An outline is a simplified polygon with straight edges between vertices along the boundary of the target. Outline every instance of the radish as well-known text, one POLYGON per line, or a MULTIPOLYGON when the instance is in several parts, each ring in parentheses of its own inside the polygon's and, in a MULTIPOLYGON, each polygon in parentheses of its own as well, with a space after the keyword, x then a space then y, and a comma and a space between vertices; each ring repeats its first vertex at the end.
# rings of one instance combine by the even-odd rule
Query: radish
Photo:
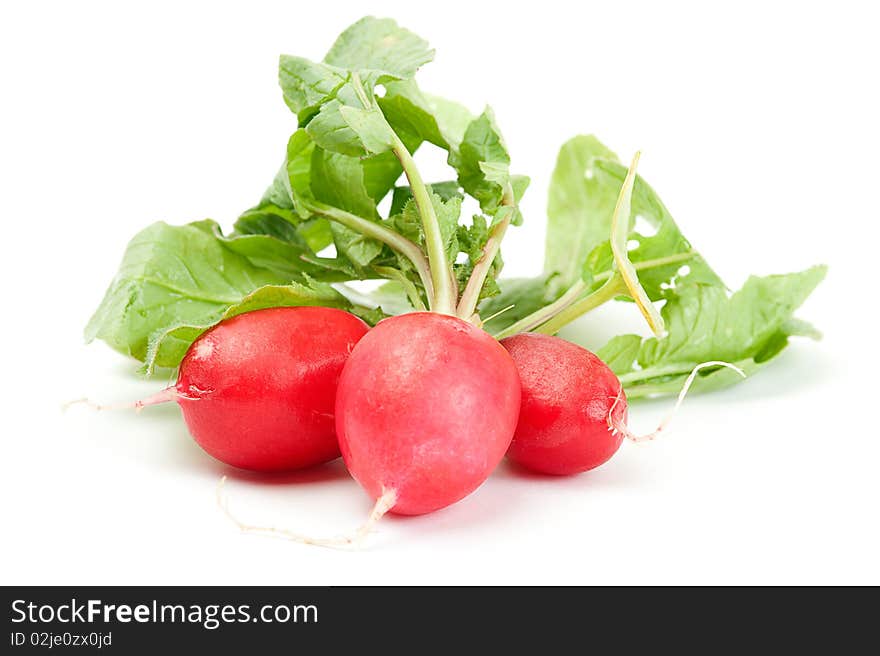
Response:
POLYGON ((557 475, 567 475, 587 471, 605 463, 615 454, 625 437, 635 442, 652 440, 666 427, 682 401, 699 370, 711 366, 726 366, 745 376, 740 369, 728 363, 717 361, 702 363, 693 369, 685 384, 671 413, 652 434, 640 435, 632 434, 627 425, 627 400, 620 381, 601 359, 586 349, 558 337, 526 332, 501 341, 515 362, 520 376, 523 396, 517 428, 507 455, 514 462, 536 472, 557 475))
POLYGON ((501 345, 478 327, 454 317, 431 313, 413 313, 383 320, 356 346, 343 371, 336 398, 336 425, 343 457, 352 475, 374 499, 383 499, 393 513, 412 515, 427 513, 448 506, 474 491, 491 473, 503 457, 513 436, 520 405, 521 391, 515 363, 501 345))
POLYGON ((557 337, 534 333, 526 333, 504 339, 501 343, 508 351, 516 364, 522 384, 522 402, 516 431, 507 455, 512 461, 537 472, 561 475, 572 474, 593 469, 610 459, 622 444, 623 432, 609 429, 609 416, 614 425, 625 425, 627 418, 626 398, 619 380, 603 361, 586 349, 557 337))
POLYGON ((340 453, 335 433, 334 408, 337 383, 344 364, 354 346, 369 329, 361 319, 341 310, 322 307, 278 307, 244 313, 223 321, 210 329, 192 343, 181 363, 176 384, 149 398, 129 405, 137 408, 177 400, 192 437, 208 454, 229 465, 254 471, 281 471, 306 467, 335 459, 340 453))

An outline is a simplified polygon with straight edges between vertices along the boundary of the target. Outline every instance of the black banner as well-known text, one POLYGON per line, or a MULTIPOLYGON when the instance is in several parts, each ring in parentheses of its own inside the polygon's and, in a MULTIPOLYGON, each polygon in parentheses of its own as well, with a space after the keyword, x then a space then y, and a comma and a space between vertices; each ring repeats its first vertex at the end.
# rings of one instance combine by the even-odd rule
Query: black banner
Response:
POLYGON ((0 653, 111 654, 178 653, 185 649, 250 654, 272 647, 289 654, 312 648, 331 655, 345 649, 363 649, 367 653, 433 653, 440 648, 470 654, 477 645, 514 645, 516 652, 557 653, 609 644, 625 652, 641 644, 675 647, 700 646, 712 654, 719 647, 789 647, 806 638, 814 648, 825 643, 837 653, 869 625, 869 607, 852 606, 843 630, 831 622, 835 612, 842 612, 848 593, 831 592, 840 600, 831 605, 817 600, 813 592, 743 589, 490 588, 413 588, 89 587, 10 587, 2 589, 6 633, 0 653))

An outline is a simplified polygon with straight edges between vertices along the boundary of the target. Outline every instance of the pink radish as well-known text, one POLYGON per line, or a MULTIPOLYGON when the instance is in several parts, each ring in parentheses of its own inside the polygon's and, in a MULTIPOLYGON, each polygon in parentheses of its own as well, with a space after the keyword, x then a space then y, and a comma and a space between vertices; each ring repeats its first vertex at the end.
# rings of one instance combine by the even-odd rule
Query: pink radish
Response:
POLYGON ((413 313, 383 320, 358 343, 344 368, 337 393, 336 423, 342 454, 351 474, 371 496, 395 513, 410 515, 426 513, 443 508, 465 497, 483 483, 503 457, 513 435, 519 411, 521 391, 515 363, 501 345, 482 330, 458 318, 432 313, 413 313))
POLYGON ((340 454, 335 429, 334 409, 337 384, 344 364, 355 345, 368 330, 368 326, 357 317, 341 310, 322 307, 279 307, 248 312, 223 321, 200 336, 191 346, 181 362, 177 383, 152 397, 129 405, 137 408, 174 400, 179 404, 190 432, 197 443, 209 454, 228 465, 256 471, 276 471, 297 469, 336 459, 340 454))

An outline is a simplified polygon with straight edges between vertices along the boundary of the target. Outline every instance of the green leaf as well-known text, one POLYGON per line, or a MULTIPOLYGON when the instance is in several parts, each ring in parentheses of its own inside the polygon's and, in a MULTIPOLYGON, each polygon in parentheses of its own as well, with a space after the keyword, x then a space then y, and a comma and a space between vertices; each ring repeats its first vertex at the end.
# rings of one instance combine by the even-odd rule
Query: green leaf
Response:
POLYGON ((510 158, 491 109, 487 109, 469 124, 458 149, 450 151, 448 163, 457 170, 459 183, 466 192, 478 200, 483 211, 492 214, 497 210, 501 203, 505 186, 510 179, 509 170, 510 158))
POLYGON ((268 285, 257 289, 243 298, 237 303, 229 305, 219 316, 192 323, 181 323, 156 330, 151 336, 144 360, 146 373, 151 373, 154 367, 173 367, 179 364, 192 342, 205 331, 220 321, 247 312, 276 307, 321 306, 352 310, 352 305, 330 285, 309 281, 304 284, 294 283, 287 285, 268 285))
POLYGON ((228 247, 216 234, 216 224, 205 222, 174 227, 160 222, 152 225, 136 235, 128 245, 118 272, 99 307, 89 322, 85 332, 86 341, 101 339, 117 350, 141 360, 145 360, 149 337, 157 331, 181 324, 204 324, 219 320, 228 307, 241 302, 243 298, 261 286, 290 283, 290 275, 275 269, 259 267, 244 255, 228 247))
POLYGON ((427 94, 422 94, 427 106, 433 116, 442 139, 449 150, 457 151, 464 139, 468 127, 475 118, 467 108, 460 104, 440 97, 427 94))
POLYGON ((271 207, 280 210, 293 210, 293 204, 290 189, 288 169, 286 159, 285 162, 279 169, 271 184, 264 193, 257 207, 262 208, 271 207))
POLYGON ((346 124, 357 136, 367 153, 378 154, 391 150, 394 140, 394 133, 385 118, 381 110, 377 107, 365 109, 347 106, 342 106, 339 110, 346 124))
POLYGON ((617 376, 631 371, 639 352, 642 343, 642 339, 639 335, 627 334, 614 337, 604 346, 596 352, 596 355, 605 362, 608 366, 617 376))
MULTIPOLYGON (((407 123, 418 114, 417 122, 428 120, 422 107, 425 103, 419 96, 415 87, 394 89, 394 81, 410 79, 419 67, 433 58, 433 52, 425 41, 390 20, 367 17, 354 24, 340 36, 321 65, 294 57, 282 58, 280 77, 288 104, 297 113, 309 134, 320 147, 333 152, 355 157, 386 152, 390 148, 393 136, 374 95, 374 87, 381 82, 393 88, 389 103, 399 100, 393 107, 404 112, 407 123), (408 106, 400 106, 403 99, 408 106)), ((419 141, 419 129, 411 130, 419 141)), ((408 145, 418 147, 416 142, 408 145)), ((434 136, 439 135, 435 127, 434 136)))
POLYGON ((784 323, 781 330, 788 336, 799 336, 808 337, 815 340, 820 340, 822 337, 822 333, 810 323, 797 318, 792 318, 784 323))
MULTIPOLYGON (((548 207, 548 226, 545 255, 545 272, 559 274, 555 284, 566 289, 580 277, 587 281, 604 279, 613 267, 612 249, 609 240, 613 215, 618 196, 626 178, 627 168, 618 161, 616 156, 593 136, 578 136, 563 144, 551 179, 548 207)), ((627 257, 638 271, 638 280, 650 300, 656 301, 667 297, 669 289, 679 284, 700 283, 719 285, 724 284, 683 236, 672 217, 655 192, 640 176, 636 176, 633 185, 629 216, 627 257)))
POLYGON ((313 152, 308 180, 309 188, 313 198, 366 219, 377 220, 379 217, 374 199, 368 194, 364 180, 364 169, 358 159, 316 148, 313 152))
POLYGON ((340 35, 324 59, 325 63, 338 67, 353 70, 372 69, 399 78, 411 78, 421 66, 433 60, 434 52, 426 41, 409 31, 398 26, 396 22, 390 19, 379 19, 372 17, 365 17, 353 24, 340 35))
MULTIPOLYGON (((663 338, 648 338, 640 343, 637 356, 626 369, 619 364, 615 370, 628 392, 639 396, 660 393, 667 390, 676 392, 692 369, 699 363, 717 360, 733 363, 752 371, 779 353, 785 346, 790 336, 803 333, 816 337, 815 329, 803 322, 793 319, 792 315, 825 276, 825 266, 817 266, 798 273, 749 278, 741 290, 729 297, 724 287, 695 283, 677 287, 661 311, 669 333, 663 338)), ((699 377, 697 389, 710 388, 707 378, 712 377, 712 386, 736 382, 736 378, 710 370, 699 377)), ((598 353, 608 355, 620 350, 620 341, 613 340, 598 353)), ((627 343, 631 349, 634 336, 626 336, 627 343)))
POLYGON ((315 112, 319 106, 335 96, 338 90, 348 79, 347 72, 322 63, 317 63, 301 57, 281 55, 279 62, 279 81, 286 105, 302 120, 315 112))
MULTIPOLYGON (((326 151, 316 146, 306 131, 301 129, 292 136, 288 143, 287 166, 289 185, 299 216, 312 218, 308 208, 310 200, 316 200, 369 220, 379 220, 375 200, 368 194, 364 180, 365 169, 361 160, 341 154, 326 151)), ((383 250, 382 244, 367 238, 342 225, 329 223, 327 228, 336 247, 338 257, 349 259, 358 270, 374 260, 383 250)), ((333 267, 337 272, 348 269, 344 261, 333 267)))
POLYGON ((292 174, 295 180, 308 180, 312 144, 306 135, 297 133, 291 140, 295 144, 291 151, 296 152, 298 144, 305 149, 305 155, 292 165, 286 159, 258 204, 245 212, 238 218, 234 226, 236 234, 265 234, 282 239, 299 243, 303 240, 311 252, 318 252, 332 243, 332 235, 327 221, 310 219, 307 213, 304 217, 299 215, 294 207, 290 178, 292 174))
MULTIPOLYGON (((319 281, 338 281, 338 275, 327 276, 327 269, 313 264, 308 260, 314 254, 303 237, 288 223, 279 217, 275 217, 271 225, 267 225, 272 219, 267 215, 256 218, 264 232, 256 234, 237 234, 227 237, 222 234, 217 224, 211 221, 200 222, 192 225, 207 224, 212 235, 229 250, 245 257, 255 266, 273 271, 288 280, 299 279, 307 275, 319 281)), ((254 219, 246 217, 237 221, 236 226, 244 228, 255 228, 254 219)))
POLYGON ((412 152, 420 142, 426 141, 445 149, 449 149, 449 144, 439 124, 430 101, 423 95, 413 80, 406 80, 385 83, 386 94, 377 101, 387 121, 412 152))
POLYGON ((639 354, 639 362, 642 367, 654 366, 660 362, 720 360, 733 361, 754 357, 772 336, 777 333, 825 276, 826 267, 817 266, 798 273, 749 278, 743 287, 729 298, 722 287, 694 284, 677 290, 676 296, 669 299, 662 311, 669 333, 667 337, 661 339, 653 338, 646 341, 639 354))
MULTIPOLYGON (((448 259, 450 264, 454 262, 459 251, 458 232, 459 228, 458 223, 461 207, 462 197, 454 193, 444 200, 438 193, 431 193, 431 199, 440 229, 448 259)), ((391 218, 390 222, 399 233, 421 246, 425 245, 425 240, 421 217, 415 200, 411 198, 405 203, 401 213, 391 218)))
POLYGON ((342 255, 359 267, 364 267, 368 265, 379 256, 383 249, 382 244, 340 224, 331 222, 331 229, 338 254, 342 255))
MULTIPOLYGON (((464 199, 457 181, 446 181, 437 183, 430 184, 429 187, 432 193, 440 197, 444 202, 455 197, 464 199)), ((409 186, 398 186, 393 189, 393 193, 391 207, 388 215, 393 216, 401 213, 407 203, 413 199, 412 191, 409 186)))
POLYGON ((350 157, 324 151, 316 147, 314 142, 305 130, 299 129, 289 140, 285 167, 287 178, 286 184, 295 199, 297 195, 302 199, 315 198, 367 218, 379 216, 374 206, 392 189, 402 170, 396 158, 390 153, 364 158, 350 157), (331 180, 329 184, 319 178, 327 174, 331 180), (316 195, 313 191, 313 176, 315 180, 316 195))
POLYGON ((570 286, 581 276, 581 269, 588 255, 597 247, 608 242, 611 231, 611 220, 622 178, 613 186, 608 179, 596 175, 596 159, 601 158, 617 162, 617 156, 592 136, 578 136, 565 143, 560 150, 550 182, 547 214, 548 221, 545 256, 545 275, 558 274, 556 283, 562 288, 570 286))
POLYGON ((306 241, 296 229, 295 222, 278 213, 254 208, 243 213, 235 222, 233 235, 268 235, 284 241, 299 243, 306 241))
POLYGON ((324 103, 315 117, 306 125, 305 129, 317 145, 326 150, 354 157, 360 157, 369 153, 358 134, 347 122, 341 111, 343 107, 347 106, 359 109, 368 108, 356 94, 354 86, 349 81, 339 89, 335 98, 324 103))

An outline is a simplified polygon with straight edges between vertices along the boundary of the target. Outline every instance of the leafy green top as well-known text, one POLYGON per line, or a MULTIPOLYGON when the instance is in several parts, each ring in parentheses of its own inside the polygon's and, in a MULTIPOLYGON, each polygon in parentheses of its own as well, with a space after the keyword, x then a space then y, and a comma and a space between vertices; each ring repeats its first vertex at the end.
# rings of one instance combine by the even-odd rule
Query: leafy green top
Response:
MULTIPOLYGON (((323 305, 348 309, 373 323, 390 314, 425 308, 474 321, 500 337, 522 330, 553 331, 610 299, 634 300, 656 335, 648 340, 632 334, 615 337, 599 353, 622 379, 631 397, 673 392, 697 362, 727 359, 750 371, 779 353, 792 335, 817 336, 818 332, 792 315, 825 274, 821 266, 796 274, 751 279, 731 297, 719 277, 689 244, 652 188, 593 136, 577 136, 562 146, 550 186, 544 274, 537 279, 498 281, 502 266, 500 244, 509 225, 522 222, 518 206, 529 178, 510 174, 510 155, 491 108, 476 115, 455 102, 422 93, 413 76, 435 55, 426 41, 390 20, 366 17, 344 30, 321 61, 283 54, 279 62, 279 81, 285 102, 299 123, 287 143, 283 164, 258 203, 240 215, 228 236, 211 220, 175 227, 158 222, 133 237, 117 275, 86 330, 87 340, 98 338, 152 367, 177 365, 196 336, 222 319, 248 310, 285 305, 323 305), (424 143, 445 150, 451 170, 447 180, 424 181, 413 156, 424 143), (345 282, 374 279, 389 281, 372 295, 356 294, 345 282), (465 222, 461 215, 464 196, 475 199, 481 211, 465 222), (390 211, 379 211, 380 201, 391 196, 390 211), (660 313, 653 304, 666 302, 660 313)), ((696 386, 709 389, 735 380, 725 369, 703 371, 696 386)))

